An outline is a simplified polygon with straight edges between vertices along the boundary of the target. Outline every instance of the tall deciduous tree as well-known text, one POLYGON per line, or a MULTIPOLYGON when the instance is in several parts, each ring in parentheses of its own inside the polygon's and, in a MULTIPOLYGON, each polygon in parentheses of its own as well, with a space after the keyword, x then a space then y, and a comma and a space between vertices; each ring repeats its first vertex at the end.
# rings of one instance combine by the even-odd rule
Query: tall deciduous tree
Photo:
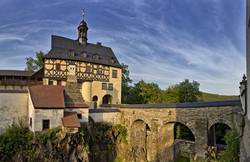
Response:
POLYGON ((25 70, 30 71, 37 71, 43 67, 43 62, 44 52, 40 51, 38 52, 36 52, 36 56, 35 58, 31 57, 27 57, 26 60, 26 66, 25 70))
POLYGON ((199 92, 199 88, 200 84, 196 81, 191 82, 190 83, 188 79, 184 79, 186 80, 182 82, 177 85, 176 85, 178 97, 179 102, 183 103, 184 102, 193 102, 198 101, 198 98, 201 94, 200 90, 199 92))
POLYGON ((129 92, 131 88, 130 87, 130 83, 131 85, 132 81, 129 75, 130 75, 129 68, 128 70, 128 65, 122 63, 122 103, 128 103, 129 98, 128 100, 129 94, 131 92, 129 92))

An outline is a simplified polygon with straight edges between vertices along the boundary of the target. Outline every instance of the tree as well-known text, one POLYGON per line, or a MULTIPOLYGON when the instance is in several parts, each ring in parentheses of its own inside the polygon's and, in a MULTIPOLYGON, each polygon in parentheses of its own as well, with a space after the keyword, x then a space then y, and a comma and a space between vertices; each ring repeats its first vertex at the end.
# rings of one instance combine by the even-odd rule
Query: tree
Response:
POLYGON ((134 87, 139 91, 138 94, 141 99, 142 103, 145 104, 149 104, 162 103, 162 92, 158 85, 159 84, 153 83, 147 83, 142 80, 137 83, 136 83, 134 87))
POLYGON ((184 79, 186 80, 182 82, 177 85, 177 90, 179 101, 180 103, 187 102, 193 102, 198 101, 198 96, 202 95, 201 94, 199 90, 199 88, 200 84, 197 82, 195 81, 191 82, 190 83, 188 79, 184 79))
POLYGON ((131 81, 129 74, 130 74, 129 68, 128 70, 128 65, 122 63, 121 66, 122 64, 122 103, 128 103, 128 99, 130 92, 129 92, 131 88, 130 85, 132 83, 132 79, 131 81))
POLYGON ((199 90, 199 83, 195 81, 191 82, 190 83, 188 79, 186 79, 182 82, 180 82, 180 83, 170 87, 163 92, 164 96, 163 98, 165 103, 179 103, 190 102, 194 102, 198 101, 199 97, 201 94, 201 92, 199 90))
POLYGON ((31 57, 27 57, 26 60, 26 66, 25 70, 30 71, 37 71, 43 67, 43 62, 44 52, 40 51, 38 52, 36 52, 36 58, 31 57))

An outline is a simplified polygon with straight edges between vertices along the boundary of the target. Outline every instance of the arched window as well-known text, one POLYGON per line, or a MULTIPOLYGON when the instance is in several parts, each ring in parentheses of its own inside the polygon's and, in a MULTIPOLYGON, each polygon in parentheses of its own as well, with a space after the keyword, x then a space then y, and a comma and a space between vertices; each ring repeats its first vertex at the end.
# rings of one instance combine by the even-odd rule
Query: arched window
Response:
POLYGON ((107 94, 108 95, 103 96, 102 100, 102 104, 111 104, 112 102, 112 96, 107 94))
POLYGON ((97 108, 97 104, 98 98, 97 96, 93 96, 92 98, 93 104, 93 108, 97 108))
POLYGON ((92 99, 92 101, 98 101, 98 97, 97 96, 93 96, 92 99))

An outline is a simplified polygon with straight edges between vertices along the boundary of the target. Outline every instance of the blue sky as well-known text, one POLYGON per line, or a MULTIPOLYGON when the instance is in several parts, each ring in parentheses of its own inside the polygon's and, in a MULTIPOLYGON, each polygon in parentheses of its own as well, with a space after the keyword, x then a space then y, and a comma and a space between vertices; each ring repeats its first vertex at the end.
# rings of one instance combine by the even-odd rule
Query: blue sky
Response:
POLYGON ((81 9, 85 7, 86 13, 86 21, 88 22, 89 30, 88 35, 89 41, 94 43, 98 41, 103 43, 103 45, 111 47, 120 61, 129 65, 132 80, 136 82, 142 79, 148 82, 155 82, 159 84, 162 89, 184 80, 186 78, 200 82, 200 88, 204 91, 222 94, 238 94, 239 83, 245 70, 245 0, 239 0, 125 0, 29 0, 21 1, 19 0, 0 0, 0 69, 25 69, 25 58, 29 56, 34 56, 35 52, 41 50, 45 52, 49 52, 51 35, 60 35, 74 39, 78 38, 76 28, 81 19, 81 9))

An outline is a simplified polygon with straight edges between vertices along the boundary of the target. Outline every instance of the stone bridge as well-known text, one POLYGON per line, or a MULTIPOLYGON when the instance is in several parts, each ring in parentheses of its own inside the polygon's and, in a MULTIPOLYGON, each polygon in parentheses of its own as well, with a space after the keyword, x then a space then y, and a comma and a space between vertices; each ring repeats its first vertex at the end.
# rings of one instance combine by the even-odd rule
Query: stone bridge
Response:
POLYGON ((90 117, 97 122, 103 122, 120 123, 126 126, 128 130, 128 140, 131 154, 130 157, 132 157, 131 161, 166 161, 173 160, 175 156, 174 147, 175 137, 174 128, 176 123, 179 123, 187 127, 194 136, 194 153, 196 157, 204 157, 209 140, 212 138, 209 132, 214 125, 220 123, 225 125, 232 129, 235 127, 235 121, 239 120, 239 115, 237 115, 240 110, 240 101, 236 100, 230 101, 204 102, 177 104, 156 104, 122 105, 103 105, 103 109, 90 109, 90 117))

